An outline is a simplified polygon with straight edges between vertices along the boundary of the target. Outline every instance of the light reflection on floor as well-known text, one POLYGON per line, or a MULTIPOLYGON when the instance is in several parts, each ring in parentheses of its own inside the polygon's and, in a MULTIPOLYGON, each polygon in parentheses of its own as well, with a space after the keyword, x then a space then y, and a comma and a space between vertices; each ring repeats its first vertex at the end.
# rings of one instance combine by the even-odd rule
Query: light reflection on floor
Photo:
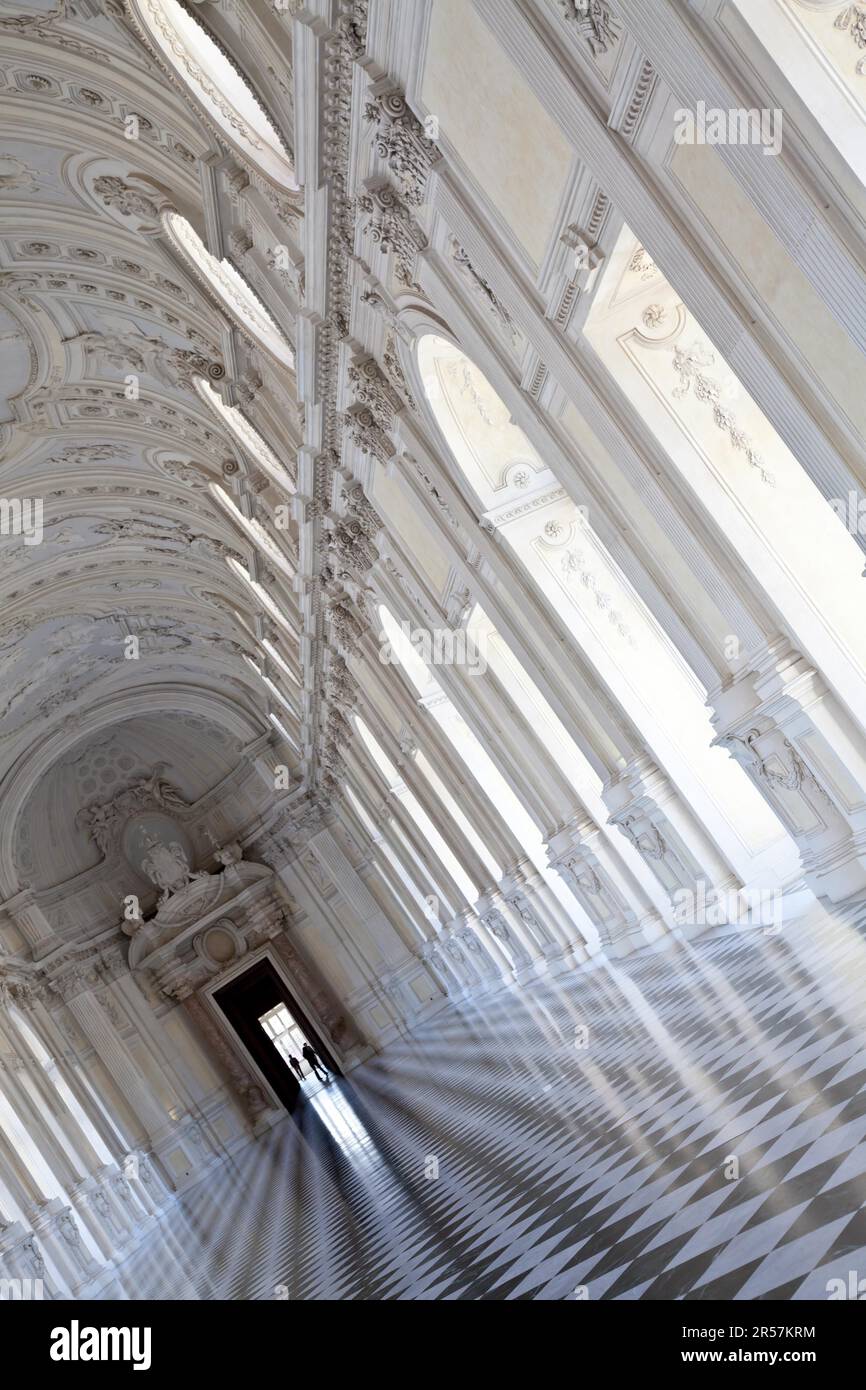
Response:
POLYGON ((590 1298, 825 1298, 828 1280, 866 1267, 866 947, 862 932, 866 906, 857 915, 816 912, 776 934, 720 932, 689 942, 671 940, 614 965, 605 964, 448 1010, 344 1079, 331 1081, 265 1138, 214 1169, 205 1182, 177 1202, 157 1233, 119 1272, 128 1297, 564 1299, 585 1288, 590 1298))
POLYGON ((364 1126, 352 1103, 352 1090, 347 1086, 340 1087, 334 1079, 324 1085, 320 1084, 310 1098, 310 1102, 332 1139, 355 1166, 370 1166, 381 1160, 372 1137, 364 1126))

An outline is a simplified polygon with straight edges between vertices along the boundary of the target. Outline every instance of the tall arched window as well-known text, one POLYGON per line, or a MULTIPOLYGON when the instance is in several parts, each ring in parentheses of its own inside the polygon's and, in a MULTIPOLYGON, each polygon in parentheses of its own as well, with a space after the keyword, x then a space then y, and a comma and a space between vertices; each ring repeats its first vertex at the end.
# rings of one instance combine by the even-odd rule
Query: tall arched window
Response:
POLYGON ((296 491, 294 480, 259 433, 237 407, 227 404, 209 382, 198 376, 195 380, 195 386, 202 399, 226 426, 240 447, 268 476, 277 486, 291 494, 296 491))
POLYGON ((711 746, 714 734, 699 683, 598 537, 585 508, 576 505, 512 417, 508 407, 478 367, 455 344, 430 333, 418 343, 418 364, 434 418, 472 495, 470 503, 487 528, 497 532, 558 619, 570 629, 574 641, 642 737, 654 759, 699 814, 746 882, 755 861, 772 862, 781 876, 791 872, 795 853, 779 822, 739 767, 732 766, 721 749, 711 746))
POLYGON ((274 566, 288 584, 292 584, 296 576, 296 569, 282 549, 278 546, 259 521, 253 517, 247 517, 219 484, 209 483, 208 491, 218 504, 263 554, 271 565, 274 566))
POLYGON ((385 753, 361 717, 356 717, 355 722, 359 735, 371 758, 393 794, 400 795, 410 815, 459 889, 467 903, 474 902, 478 895, 478 890, 452 852, 416 797, 403 783, 400 773, 385 753))
POLYGON ((134 11, 147 36, 228 142, 259 171, 279 186, 295 191, 298 187, 292 160, 278 131, 250 85, 197 18, 178 0, 135 0, 134 11))
POLYGON ((271 354, 280 364, 294 370, 295 361, 292 346, 268 310, 240 273, 228 259, 216 260, 187 219, 177 212, 164 213, 163 225, 171 243, 196 276, 212 291, 227 313, 245 333, 271 354))
MULTIPOLYGON (((664 450, 672 470, 724 534, 726 544, 735 550, 759 589, 776 608, 799 646, 832 682, 854 710, 862 709, 866 666, 866 634, 862 620, 863 553, 854 537, 861 532, 857 508, 842 497, 830 506, 688 306, 625 227, 608 260, 584 330, 587 341, 664 450)), ((855 403, 866 431, 866 411, 856 378, 851 374, 845 390, 860 397, 855 403)), ((827 352, 827 359, 835 371, 835 352, 827 352)))

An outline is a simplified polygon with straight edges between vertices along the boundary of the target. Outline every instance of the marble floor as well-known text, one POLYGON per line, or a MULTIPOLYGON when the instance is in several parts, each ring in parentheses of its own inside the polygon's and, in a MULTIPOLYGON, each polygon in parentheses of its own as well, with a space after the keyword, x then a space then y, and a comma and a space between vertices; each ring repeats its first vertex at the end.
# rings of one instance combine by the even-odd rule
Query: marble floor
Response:
POLYGON ((857 914, 813 914, 774 936, 755 931, 656 946, 626 960, 451 1008, 341 1082, 331 1082, 288 1119, 182 1197, 118 1274, 117 1296, 136 1299, 779 1299, 826 1298, 828 1281, 866 1268, 866 908, 857 914))

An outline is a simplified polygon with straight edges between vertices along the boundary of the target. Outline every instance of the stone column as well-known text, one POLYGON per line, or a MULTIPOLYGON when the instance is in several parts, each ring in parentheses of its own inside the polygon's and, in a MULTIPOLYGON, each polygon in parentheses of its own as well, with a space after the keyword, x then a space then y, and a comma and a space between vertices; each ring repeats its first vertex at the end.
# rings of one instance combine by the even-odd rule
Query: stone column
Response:
POLYGON ((569 967, 575 963, 583 964, 590 958, 582 940, 577 934, 575 926, 567 916, 549 885, 529 861, 525 860, 503 876, 500 885, 501 894, 512 916, 524 924, 546 960, 553 966, 569 967))
MULTIPOLYGON (((0 1009, 0 1038, 15 1050, 16 1061, 8 1072, 9 1098, 34 1142, 55 1173, 58 1181, 73 1198, 86 1227, 101 1253, 110 1255, 112 1249, 104 1227, 94 1216, 93 1209, 86 1196, 87 1186, 101 1161, 74 1116, 67 1108, 60 1094, 52 1085, 45 1071, 31 1052, 26 1039, 15 1026, 12 1017, 0 1009), (30 1094, 17 1080, 16 1069, 29 1078, 30 1086, 44 1106, 44 1115, 33 1105, 30 1094), (71 1149, 78 1156, 75 1162, 61 1143, 57 1143, 51 1129, 52 1122, 64 1134, 71 1149)), ((68 1222, 61 1233, 71 1238, 68 1222)), ((96 1270, 90 1269, 89 1278, 96 1270)))
POLYGON ((420 953, 436 983, 442 991, 444 995, 449 996, 454 993, 456 974, 453 970, 450 970, 438 943, 429 940, 421 949, 420 953))
POLYGON ((34 959, 42 958, 62 944, 35 899, 31 890, 31 885, 27 882, 19 892, 2 905, 2 910, 8 914, 28 946, 34 959))
POLYGON ((120 1171, 146 1213, 160 1215, 174 1199, 174 1195, 162 1180, 151 1155, 143 1152, 130 1152, 123 1157, 120 1171))
POLYGON ((395 894, 390 877, 383 872, 379 863, 365 857, 355 866, 355 870, 391 924, 409 954, 416 955, 418 946, 427 938, 425 933, 420 934, 414 927, 410 930, 405 921, 405 911, 395 894))
POLYGON ((609 819, 637 849, 671 900, 674 907, 679 908, 683 891, 699 899, 702 884, 704 892, 711 890, 723 900, 740 889, 741 884, 707 833, 662 772, 648 755, 641 754, 603 788, 603 798, 611 812, 609 819))
MULTIPOLYGON (((65 1188, 81 1179, 85 1173, 84 1167, 77 1167, 53 1131, 48 1119, 59 1107, 46 1105, 43 1113, 35 1104, 29 1090, 22 1082, 28 1070, 27 1062, 19 1053, 5 1050, 0 1053, 0 1085, 7 1100, 59 1185, 65 1188)), ((0 1046, 8 1040, 8 1034, 0 1026, 0 1046)))
MULTIPOLYGON (((27 1009, 27 1017, 40 1041, 54 1061, 62 1078, 108 1151, 116 1158, 124 1149, 124 1139, 107 1119, 104 1109, 97 1103, 72 1060, 76 1056, 72 1046, 73 1038, 85 1041, 77 1030, 66 1036, 57 1018, 57 1011, 63 1007, 59 998, 47 992, 36 994, 24 1005, 17 995, 16 1002, 27 1009)), ((74 1028, 71 1018, 67 1023, 70 1030, 74 1028)))
POLYGON ((423 839, 413 817, 401 799, 387 783, 379 770, 373 767, 362 748, 354 744, 347 753, 347 759, 357 779, 365 787, 372 807, 371 816, 374 824, 385 825, 392 819, 400 835, 393 834, 389 841, 395 845, 402 840, 411 855, 412 865, 411 877, 416 881, 421 877, 425 897, 435 897, 441 901, 447 916, 467 906, 463 894, 429 844, 423 839))
POLYGON ((154 1150, 174 1181, 180 1181, 197 1166, 195 1154, 179 1134, 169 1115, 152 1093, 148 1082, 137 1066, 114 1025, 99 1005, 92 991, 93 984, 100 983, 96 977, 90 979, 73 970, 58 978, 52 985, 62 996, 77 1025, 119 1087, 146 1134, 154 1150))
MULTIPOLYGON (((438 830, 447 846, 481 893, 493 887, 493 875, 473 845, 440 799, 432 785, 419 769, 416 762, 419 746, 413 731, 406 727, 398 740, 370 703, 364 707, 364 718, 377 740, 391 759, 405 786, 415 797, 438 830)), ((459 807, 461 786, 468 774, 468 769, 459 777, 449 759, 448 765, 438 765, 444 783, 459 807)))
POLYGON ((577 817, 551 837, 548 846, 549 860, 596 928, 605 952, 615 957, 621 957, 663 934, 667 929, 665 922, 639 883, 631 874, 591 816, 587 814, 577 817))
POLYGON ((133 1209, 128 1200, 128 1195, 116 1182, 121 1170, 114 1163, 103 1165, 95 1175, 100 1195, 97 1199, 95 1188, 92 1197, 93 1204, 103 1218, 116 1232, 116 1238, 120 1247, 125 1249, 134 1241, 141 1221, 141 1213, 137 1207, 133 1209))
POLYGON ((435 934, 434 923, 440 919, 430 911, 430 898, 439 899, 439 894, 431 891, 435 885, 423 874, 423 870, 401 836, 395 830, 388 806, 371 800, 366 788, 357 777, 357 764, 350 749, 347 759, 347 767, 350 783, 372 824, 378 825, 381 831, 380 839, 384 848, 385 843, 402 871, 401 882, 408 883, 407 891, 413 894, 413 904, 418 904, 418 911, 413 905, 413 919, 418 923, 423 916, 425 934, 428 939, 435 934), (422 912, 420 906, 422 901, 424 906, 422 912))
POLYGON ((805 658, 782 637, 752 658, 746 671, 710 697, 714 725, 719 731, 715 742, 726 749, 742 767, 796 841, 807 883, 816 894, 836 903, 866 890, 866 740, 862 731, 805 658))
POLYGON ((481 976, 479 972, 467 958, 467 954, 462 945, 458 934, 453 934, 449 931, 445 931, 442 936, 443 956, 455 976, 461 993, 466 994, 472 992, 474 988, 481 984, 481 976))
POLYGON ((12 1277, 22 1280, 25 1286, 33 1291, 34 1285, 41 1286, 45 1299, 60 1299, 65 1294, 46 1268, 45 1259, 34 1232, 27 1229, 21 1222, 14 1222, 10 1226, 0 1229, 0 1256, 12 1277))
MULTIPOLYGON (((366 872, 372 872, 373 866, 386 888, 392 904, 392 910, 395 916, 401 916, 413 925, 413 950, 432 939, 434 933, 429 915, 419 907, 385 852, 385 836, 379 836, 370 841, 370 854, 372 862, 366 872)), ((367 882, 366 874, 361 874, 367 882)), ((389 844, 388 849, 395 853, 389 844)))
POLYGON ((98 1181, 94 1175, 90 1175, 68 1189, 83 1223, 89 1232, 102 1255, 107 1260, 113 1259, 117 1250, 126 1240, 125 1232, 118 1224, 100 1189, 98 1181))
POLYGON ((101 1271, 102 1267, 89 1252, 84 1244, 71 1207, 64 1205, 62 1199, 58 1197, 49 1201, 33 1222, 33 1230, 43 1250, 49 1255, 74 1297, 79 1296, 101 1271))
MULTIPOLYGON (((33 1054, 25 1036, 15 1025, 14 1017, 0 1007, 0 1040, 4 1040, 20 1061, 23 1075, 27 1075, 32 1090, 44 1105, 46 1114, 51 1117, 66 1139, 69 1146, 78 1159, 78 1169, 72 1181, 88 1172, 93 1172, 99 1164, 100 1159, 74 1115, 70 1112, 59 1091, 53 1086, 45 1069, 33 1054)), ((64 1164, 64 1185, 75 1165, 72 1161, 67 1159, 64 1164)))
POLYGON ((358 917, 362 925, 367 928, 374 942, 382 943, 395 936, 393 928, 346 856, 329 829, 323 829, 311 837, 308 844, 322 868, 331 880, 343 899, 349 904, 358 917))
POLYGON ((452 941, 460 942, 466 960, 478 976, 482 987, 488 987, 515 979, 515 968, 510 954, 503 949, 499 941, 490 938, 487 918, 497 910, 489 906, 484 913, 484 899, 480 899, 478 906, 479 916, 469 912, 458 915, 449 926, 452 941))

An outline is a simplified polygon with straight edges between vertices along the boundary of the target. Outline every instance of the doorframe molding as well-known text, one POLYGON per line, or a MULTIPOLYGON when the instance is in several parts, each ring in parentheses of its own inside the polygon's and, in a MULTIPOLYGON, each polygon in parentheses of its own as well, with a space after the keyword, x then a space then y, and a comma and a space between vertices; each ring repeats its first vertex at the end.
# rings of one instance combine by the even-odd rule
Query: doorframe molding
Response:
POLYGON ((287 967, 270 943, 265 944, 244 954, 217 976, 202 986, 198 993, 229 1043, 242 1058, 247 1067, 254 1073, 272 1107, 287 1114, 285 1107, 241 1038, 231 1024, 214 997, 215 993, 233 982, 265 958, 270 963, 291 997, 295 997, 319 1035, 328 1036, 319 1019, 315 1009, 311 1008, 307 996, 288 975, 287 967))

